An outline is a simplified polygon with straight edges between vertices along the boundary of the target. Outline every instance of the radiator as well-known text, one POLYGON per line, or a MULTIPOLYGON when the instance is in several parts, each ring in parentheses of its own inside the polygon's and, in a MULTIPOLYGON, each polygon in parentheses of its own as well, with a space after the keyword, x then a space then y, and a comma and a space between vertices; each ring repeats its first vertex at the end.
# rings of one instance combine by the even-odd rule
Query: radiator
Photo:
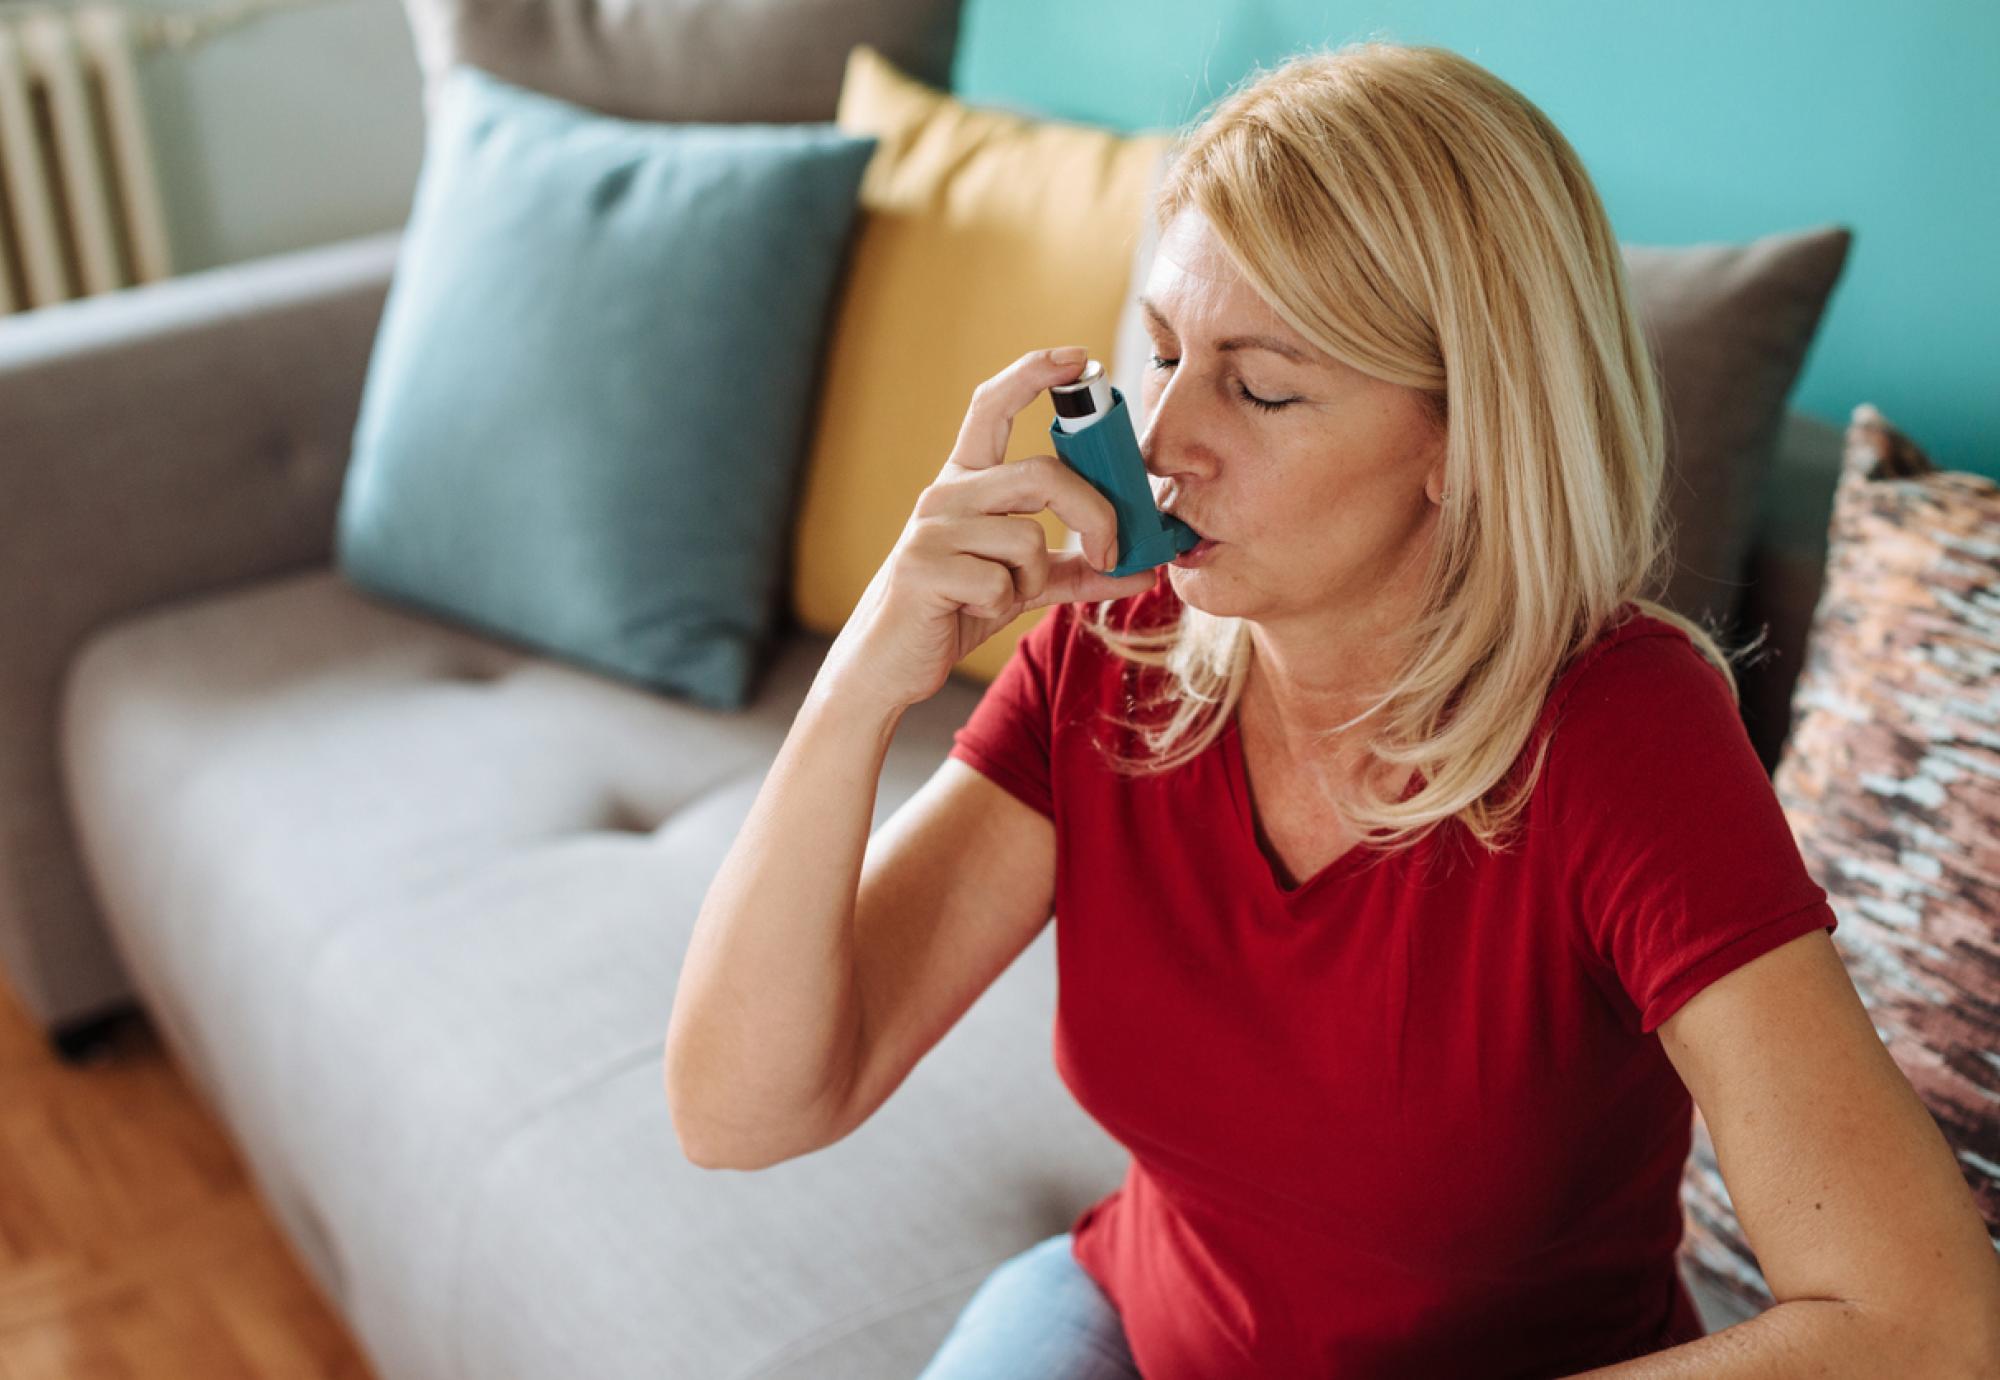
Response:
POLYGON ((161 196, 138 78, 131 21, 125 9, 106 4, 0 13, 0 315, 168 277, 171 269, 161 196))

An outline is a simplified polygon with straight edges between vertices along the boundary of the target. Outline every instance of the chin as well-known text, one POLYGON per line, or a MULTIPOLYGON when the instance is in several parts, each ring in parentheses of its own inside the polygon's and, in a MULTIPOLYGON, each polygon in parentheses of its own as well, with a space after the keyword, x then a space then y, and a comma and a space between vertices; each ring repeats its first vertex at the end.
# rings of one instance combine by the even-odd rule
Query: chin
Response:
POLYGON ((1176 596, 1181 602, 1213 616, 1222 617, 1237 616, 1237 610, 1226 606, 1229 602, 1210 567, 1183 568, 1169 564, 1164 567, 1168 573, 1168 581, 1176 596))

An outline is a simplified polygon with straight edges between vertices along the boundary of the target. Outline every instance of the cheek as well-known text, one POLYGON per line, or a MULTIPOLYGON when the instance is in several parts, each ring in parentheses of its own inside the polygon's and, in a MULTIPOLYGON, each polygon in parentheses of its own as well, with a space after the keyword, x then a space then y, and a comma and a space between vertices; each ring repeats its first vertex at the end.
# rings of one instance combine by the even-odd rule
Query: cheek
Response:
POLYGON ((1391 502, 1391 491, 1366 476, 1337 468, 1322 456, 1283 481, 1248 485, 1239 492, 1248 529, 1276 539, 1305 558, 1336 563, 1367 558, 1384 545, 1393 544, 1406 516, 1391 502))

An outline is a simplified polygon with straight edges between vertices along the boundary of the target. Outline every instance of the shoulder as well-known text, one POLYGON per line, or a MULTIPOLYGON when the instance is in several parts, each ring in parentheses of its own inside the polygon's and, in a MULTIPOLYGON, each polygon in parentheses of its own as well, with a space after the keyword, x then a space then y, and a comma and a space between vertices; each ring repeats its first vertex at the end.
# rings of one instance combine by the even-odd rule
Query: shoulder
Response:
POLYGON ((1578 808, 1677 797, 1693 800, 1765 788, 1766 780, 1727 678, 1677 625, 1635 610, 1627 620, 1608 630, 1573 661, 1559 679, 1548 712, 1550 790, 1578 808))
POLYGON ((1578 723, 1614 725, 1691 706, 1690 702, 1712 704, 1718 694, 1734 715, 1734 704, 1727 679, 1680 627, 1628 603, 1620 617, 1574 655, 1558 675, 1548 699, 1548 716, 1558 731, 1576 732, 1578 723))

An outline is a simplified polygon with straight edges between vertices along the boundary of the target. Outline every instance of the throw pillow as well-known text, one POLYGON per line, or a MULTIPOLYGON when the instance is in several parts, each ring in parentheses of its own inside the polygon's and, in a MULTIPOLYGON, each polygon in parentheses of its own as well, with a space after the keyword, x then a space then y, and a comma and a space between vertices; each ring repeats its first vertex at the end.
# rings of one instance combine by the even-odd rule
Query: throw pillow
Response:
MULTIPOLYGON (((1837 910, 1836 945, 1879 1034, 1949 1142, 1996 1241, 2000 1241, 2000 967, 2000 666, 2000 541, 2000 483, 1980 475, 1941 470, 1871 405, 1862 404, 1849 421, 1830 531, 1827 573, 1794 701, 1795 723, 1772 781, 1810 868, 1837 910)), ((1700 1120, 1683 1192, 1688 1222, 1684 1259, 1749 1315, 1770 1305, 1772 1298, 1731 1209, 1706 1129, 1700 1120)))
POLYGON ((337 563, 355 587, 713 708, 744 705, 769 654, 782 597, 785 544, 830 302, 849 242, 859 183, 876 141, 829 125, 657 125, 608 117, 461 66, 444 88, 367 375, 337 520, 337 563))
MULTIPOLYGON (((1851 243, 1851 231, 1837 226, 1769 236, 1747 244, 1660 248, 1623 246, 1623 255, 1637 310, 1654 348, 1667 420, 1666 500, 1676 533, 1674 570, 1664 588, 1649 591, 1677 612, 1727 630, 1740 607, 1740 574, 1755 531, 1760 485, 1776 449, 1789 397, 1851 243)), ((1136 300, 1145 286, 1157 237, 1150 226, 1135 255, 1112 375, 1142 431, 1145 423, 1142 382, 1151 347, 1136 300)))
POLYGON ((645 120, 801 122, 829 120, 835 108, 847 52, 857 42, 871 43, 922 81, 948 82, 960 28, 961 0, 737 0, 733 3, 693 3, 689 0, 628 0, 612 5, 583 0, 403 0, 423 74, 425 103, 431 109, 454 67, 472 65, 508 81, 610 114, 645 120))
POLYGON ((1741 605, 1740 573, 1754 534, 1761 485, 1782 431, 1787 403, 1852 244, 1852 231, 1840 225, 1772 235, 1739 245, 1715 244, 1669 247, 1622 245, 1622 255, 1641 324, 1652 344, 1667 423, 1665 498, 1675 533, 1673 574, 1650 594, 1684 615, 1726 631, 1741 605))
MULTIPOLYGON (((976 385, 1031 349, 1080 343, 1109 360, 1146 194, 1167 140, 971 107, 898 71, 881 53, 863 44, 851 52, 836 118, 841 129, 881 141, 861 187, 862 222, 836 311, 794 545, 793 608, 802 627, 836 635, 897 540, 919 494, 946 463, 976 385)), ((961 661, 960 671, 989 680, 1047 608, 1026 612, 961 661)), ((1016 419, 1007 459, 1047 452, 1052 408, 1044 398, 1016 419)), ((1038 517, 1056 547, 1068 540, 1066 527, 1045 510, 1038 517)))

